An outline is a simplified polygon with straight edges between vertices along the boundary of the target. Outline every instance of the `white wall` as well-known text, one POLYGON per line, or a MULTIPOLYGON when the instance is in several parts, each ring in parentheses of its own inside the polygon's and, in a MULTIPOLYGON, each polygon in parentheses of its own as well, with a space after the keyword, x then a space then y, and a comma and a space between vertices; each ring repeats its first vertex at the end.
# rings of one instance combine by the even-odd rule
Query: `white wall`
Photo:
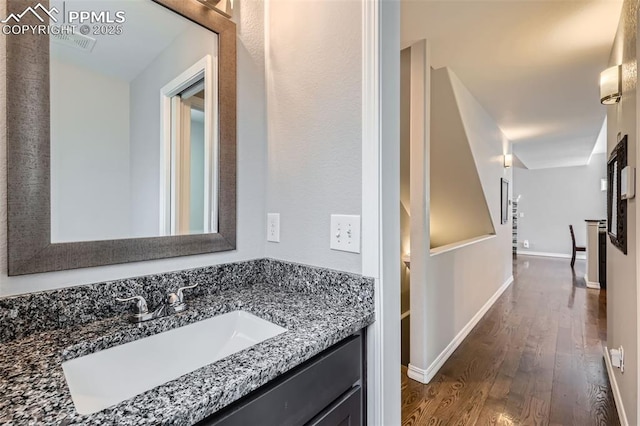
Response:
POLYGON ((50 68, 51 94, 51 237, 53 242, 83 241, 128 238, 130 231, 129 204, 129 87, 128 82, 104 75, 68 62, 52 59, 50 68))
POLYGON ((130 155, 131 169, 131 199, 132 237, 159 236, 160 189, 161 115, 160 89, 208 54, 215 58, 217 54, 217 35, 197 25, 190 25, 130 83, 131 100, 131 151, 130 155))
MULTIPOLYGON (((492 221, 495 225, 495 236, 444 252, 428 255, 424 259, 424 280, 417 280, 412 271, 411 290, 411 376, 426 382, 434 375, 455 346, 461 342, 455 338, 462 332, 469 331, 468 325, 488 302, 512 280, 511 235, 511 222, 500 225, 500 177, 511 181, 511 169, 503 168, 503 154, 510 152, 510 144, 494 121, 450 69, 448 75, 458 106, 461 121, 464 127, 492 221)), ((424 174, 413 173, 414 166, 412 162, 412 206, 414 201, 413 186, 420 186, 417 181, 424 175, 426 189, 430 187, 429 161, 424 161, 424 174)), ((425 145, 432 145, 434 136, 431 132, 432 140, 425 145)), ((415 145, 418 141, 412 141, 412 151, 415 145)), ((412 228, 412 248, 414 236, 412 228)), ((412 268, 414 262, 412 253, 412 268)))
MULTIPOLYGON (((0 296, 24 293, 115 279, 255 258, 264 256, 265 202, 266 156, 266 115, 264 59, 263 1, 253 0, 248 2, 236 2, 237 7, 234 11, 234 19, 238 25, 238 109, 237 212, 238 226, 236 251, 158 260, 13 277, 7 277, 6 222, 6 134, 0 131, 0 266, 0 296)), ((5 37, 0 37, 0 119, 6 121, 6 60, 5 37)), ((0 13, 4 13, 6 6, 5 2, 0 2, 0 13)), ((0 120, 1 127, 7 125, 0 120)))
POLYGON ((267 243, 266 254, 271 257, 359 273, 361 268, 361 255, 330 250, 330 214, 361 214, 361 107, 361 58, 362 54, 361 17, 361 1, 328 2, 321 0, 300 1, 292 0, 271 1, 268 8, 267 85, 269 141, 267 193, 267 212, 280 213, 280 243, 267 243))
POLYGON ((518 207, 519 214, 524 212, 524 217, 518 217, 518 252, 530 251, 544 253, 571 255, 572 248, 568 226, 573 224, 577 245, 586 246, 586 228, 585 219, 606 219, 606 191, 601 191, 601 179, 606 177, 606 154, 593 154, 589 164, 585 166, 539 169, 530 170, 516 167, 513 173, 514 188, 513 193, 516 198, 521 195, 518 207), (525 249, 522 243, 525 239, 529 241, 530 249, 525 249))
POLYGON ((363 240, 362 270, 364 275, 376 277, 376 322, 367 329, 367 355, 368 383, 367 400, 368 422, 373 425, 398 425, 401 421, 401 378, 399 366, 401 361, 399 349, 401 345, 399 261, 397 257, 400 250, 400 215, 398 209, 400 202, 400 144, 398 138, 400 134, 400 60, 399 54, 401 21, 400 1, 359 1, 363 11, 363 68, 362 115, 363 129, 361 137, 363 170, 361 182, 362 188, 363 227, 367 235, 363 240))
POLYGON ((190 217, 190 233, 203 233, 204 229, 204 160, 205 156, 204 147, 204 121, 194 120, 192 115, 190 131, 190 217))
POLYGON ((432 249, 478 237, 495 233, 494 225, 489 214, 485 193, 480 181, 470 144, 473 134, 468 134, 461 116, 461 107, 457 104, 454 89, 455 75, 446 67, 431 71, 431 130, 430 159, 430 245, 432 249))
MULTIPOLYGON (((638 197, 628 201, 627 208, 627 254, 625 255, 608 241, 607 246, 607 346, 611 348, 624 347, 625 357, 625 368, 623 374, 617 368, 610 379, 614 388, 619 388, 624 408, 629 425, 637 425, 640 420, 638 413, 638 331, 638 247, 637 222, 640 211, 637 207, 638 197)), ((638 124, 636 115, 638 110, 637 82, 638 34, 638 24, 637 20, 638 6, 637 0, 625 0, 622 9, 621 18, 609 61, 610 66, 622 64, 622 97, 618 104, 607 106, 607 153, 610 154, 617 142, 617 134, 628 135, 628 165, 637 168, 639 155, 637 134, 638 124)))

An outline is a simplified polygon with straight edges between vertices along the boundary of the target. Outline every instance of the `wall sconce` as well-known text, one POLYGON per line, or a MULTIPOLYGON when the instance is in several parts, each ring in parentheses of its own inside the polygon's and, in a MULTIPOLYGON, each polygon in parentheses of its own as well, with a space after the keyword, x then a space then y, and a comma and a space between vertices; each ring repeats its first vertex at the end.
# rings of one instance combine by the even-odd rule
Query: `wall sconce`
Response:
POLYGON ((197 0, 201 3, 228 18, 232 18, 233 0, 197 0))
POLYGON ((617 65, 604 70, 600 75, 600 102, 605 105, 612 105, 620 101, 622 91, 621 86, 621 66, 617 65))
POLYGON ((513 158, 512 154, 505 154, 504 157, 504 168, 508 168, 512 167, 513 159, 513 158))

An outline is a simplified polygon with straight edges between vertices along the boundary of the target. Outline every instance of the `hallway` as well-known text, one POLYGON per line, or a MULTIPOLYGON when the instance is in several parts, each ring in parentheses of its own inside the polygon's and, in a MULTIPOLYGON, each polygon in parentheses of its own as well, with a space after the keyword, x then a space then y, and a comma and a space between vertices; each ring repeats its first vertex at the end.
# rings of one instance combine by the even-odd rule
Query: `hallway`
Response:
POLYGON ((574 276, 567 259, 520 256, 514 263, 514 281, 445 364, 428 386, 406 378, 406 367, 402 367, 402 425, 518 425, 525 424, 548 425, 615 425, 619 424, 602 354, 602 345, 606 338, 606 293, 586 289, 583 277, 586 262, 578 260, 574 276))

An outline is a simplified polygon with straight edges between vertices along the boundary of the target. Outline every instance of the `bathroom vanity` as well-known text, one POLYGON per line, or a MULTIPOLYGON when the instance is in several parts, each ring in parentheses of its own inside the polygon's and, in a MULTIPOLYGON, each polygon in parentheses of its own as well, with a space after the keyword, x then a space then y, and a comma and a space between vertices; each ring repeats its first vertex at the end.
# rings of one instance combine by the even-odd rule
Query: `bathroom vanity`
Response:
POLYGON ((364 425, 364 358, 363 333, 357 333, 336 344, 319 355, 257 390, 228 408, 202 421, 199 425, 238 425, 257 425, 261 424, 284 425, 308 424, 313 425, 364 425))
MULTIPOLYGON (((106 36, 96 39, 74 32, 73 36, 10 35, 6 37, 7 249, 8 276, 14 276, 235 250, 238 231, 236 185, 237 73, 236 24, 225 14, 197 0, 127 1, 126 10, 112 10, 123 2, 96 2, 96 16, 127 16, 113 29, 136 38, 106 36)), ((303 425, 365 424, 365 328, 374 321, 373 279, 266 258, 240 262, 0 298, 0 424, 103 425, 303 425)), ((57 23, 86 7, 86 2, 53 0, 37 5, 57 23)), ((26 1, 7 1, 7 16, 20 16, 21 26, 43 22, 26 1)))
MULTIPOLYGON (((27 424, 126 424, 279 425, 314 424, 319 425, 364 424, 365 376, 365 329, 374 319, 373 280, 355 275, 267 259, 249 261, 0 299, 0 377, 0 423, 27 424), (260 333, 258 322, 269 328, 273 336, 237 351, 227 346, 228 354, 215 361, 95 412, 79 404, 78 391, 70 390, 68 373, 63 367, 81 359, 120 350, 130 345, 220 318, 226 314, 231 319, 218 328, 226 330, 235 327, 233 321, 257 321, 238 334, 260 333), (187 310, 134 325, 127 320, 131 307, 113 301, 113 295, 128 296, 142 293, 152 308, 178 286, 197 285, 185 296, 187 310)), ((155 362, 161 366, 185 362, 195 352, 188 340, 170 339, 175 345, 165 342, 146 352, 142 351, 119 364, 124 371, 137 361, 141 366, 111 384, 100 382, 119 375, 117 364, 105 367, 100 379, 91 370, 83 375, 91 386, 79 391, 80 398, 98 399, 112 393, 114 386, 125 389, 142 381, 155 362)), ((203 339, 219 339, 205 330, 203 339)))

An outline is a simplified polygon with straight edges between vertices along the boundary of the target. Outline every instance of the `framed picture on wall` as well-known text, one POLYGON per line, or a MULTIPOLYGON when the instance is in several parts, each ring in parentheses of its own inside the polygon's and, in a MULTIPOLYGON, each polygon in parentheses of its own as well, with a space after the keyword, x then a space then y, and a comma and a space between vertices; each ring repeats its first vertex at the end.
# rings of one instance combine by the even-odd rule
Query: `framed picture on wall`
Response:
POLYGON ((627 251, 627 204, 628 200, 622 198, 623 187, 622 170, 628 165, 627 140, 626 134, 613 149, 609 158, 607 166, 607 219, 608 233, 612 244, 620 250, 626 255, 627 251))
POLYGON ((501 224, 506 224, 509 219, 509 181, 501 177, 501 224))

